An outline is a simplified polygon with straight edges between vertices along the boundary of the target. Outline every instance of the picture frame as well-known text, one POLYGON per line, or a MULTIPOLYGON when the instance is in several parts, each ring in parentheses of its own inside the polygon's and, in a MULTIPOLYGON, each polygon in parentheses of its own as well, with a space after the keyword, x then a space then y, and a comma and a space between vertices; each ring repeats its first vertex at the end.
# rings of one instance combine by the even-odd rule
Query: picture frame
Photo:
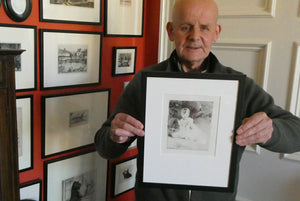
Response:
POLYGON ((40 29, 41 45, 40 49, 41 51, 41 90, 84 86, 97 85, 101 83, 101 65, 102 43, 102 33, 100 32, 72 31, 68 30, 58 30, 40 29))
POLYGON ((30 15, 32 10, 32 0, 3 0, 3 6, 5 11, 9 17, 13 20, 17 22, 22 22, 26 20, 30 15))
POLYGON ((110 89, 103 89, 99 90, 95 90, 80 92, 57 94, 42 96, 42 157, 44 158, 67 152, 73 150, 93 145, 94 141, 94 136, 96 132, 101 126, 102 123, 108 118, 110 97, 110 89), (61 142, 69 142, 67 143, 59 143, 61 142))
POLYGON ((31 200, 38 201, 42 201, 42 181, 41 179, 37 179, 35 180, 20 184, 20 201, 25 200, 31 200))
POLYGON ((127 75, 135 74, 136 68, 136 61, 137 47, 114 47, 113 50, 113 61, 112 76, 116 76, 127 75))
POLYGON ((71 190, 75 191, 82 196, 82 199, 87 200, 94 200, 105 201, 107 196, 106 193, 108 166, 108 161, 99 156, 96 151, 91 151, 87 152, 81 153, 50 160, 44 162, 44 176, 45 180, 44 185, 44 201, 55 201, 60 200, 65 201, 70 200, 71 196, 71 190))
POLYGON ((104 23, 105 36, 116 37, 120 36, 125 37, 143 37, 143 31, 144 9, 144 0, 105 0, 105 25, 104 23))
POLYGON ((176 73, 158 72, 143 72, 142 76, 144 96, 145 122, 144 156, 143 163, 143 177, 142 182, 144 186, 182 188, 212 191, 233 192, 235 183, 235 165, 237 161, 237 146, 235 143, 235 131, 241 123, 241 99, 243 95, 244 79, 245 75, 176 73), (168 167, 176 167, 171 172, 168 167))
POLYGON ((17 126, 18 140, 18 156, 19 172, 22 172, 28 170, 33 169, 33 95, 24 95, 22 96, 17 96, 16 99, 17 126))
POLYGON ((102 21, 101 19, 102 13, 102 0, 85 1, 81 0, 82 1, 76 1, 72 0, 67 3, 61 1, 55 0, 46 1, 42 0, 39 0, 40 4, 40 18, 39 16, 41 22, 52 22, 63 23, 82 24, 101 25, 102 21))
POLYGON ((24 25, 0 24, 0 49, 20 49, 25 50, 21 55, 16 57, 15 61, 16 65, 15 70, 15 78, 16 92, 36 90, 36 80, 37 58, 37 30, 36 26, 24 25))
POLYGON ((137 170, 136 163, 137 159, 137 155, 118 162, 114 164, 113 169, 113 189, 112 187, 113 192, 112 193, 113 197, 116 197, 129 191, 133 189, 134 189, 135 183, 135 177, 137 170))

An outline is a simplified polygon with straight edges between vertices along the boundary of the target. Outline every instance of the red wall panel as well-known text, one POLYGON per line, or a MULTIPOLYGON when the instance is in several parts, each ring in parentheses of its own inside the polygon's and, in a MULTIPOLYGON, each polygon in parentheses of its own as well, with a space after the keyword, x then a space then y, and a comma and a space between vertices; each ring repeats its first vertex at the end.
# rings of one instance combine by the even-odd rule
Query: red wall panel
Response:
MULTIPOLYGON (((45 159, 42 159, 41 154, 41 96, 48 94, 55 94, 67 92, 83 91, 87 90, 109 88, 111 89, 110 106, 110 111, 112 110, 119 96, 123 89, 123 85, 125 81, 129 81, 133 76, 133 75, 113 77, 111 76, 112 66, 112 51, 114 46, 137 46, 136 72, 149 65, 157 63, 158 47, 159 16, 160 10, 160 0, 144 0, 144 26, 143 37, 105 37, 102 34, 102 54, 101 61, 102 65, 101 74, 101 84, 96 86, 83 87, 62 89, 42 91, 40 89, 40 77, 39 79, 40 70, 39 29, 48 29, 71 30, 104 32, 104 0, 102 0, 102 25, 89 25, 62 23, 39 22, 39 0, 33 0, 33 5, 31 15, 23 22, 16 22, 10 19, 5 12, 2 4, 0 8, 0 23, 13 24, 33 25, 37 27, 37 89, 33 91, 18 92, 17 95, 33 94, 33 133, 34 137, 33 142, 33 163, 33 169, 20 173, 20 183, 22 183, 37 179, 42 179, 44 182, 44 172, 43 165, 45 160, 56 158, 91 149, 93 149, 93 147, 84 148, 84 149, 63 154, 45 159)), ((134 200, 134 192, 133 190, 114 198, 111 197, 112 179, 112 165, 119 161, 137 154, 137 149, 128 150, 122 157, 109 161, 109 167, 107 193, 108 201, 130 201, 134 200)))

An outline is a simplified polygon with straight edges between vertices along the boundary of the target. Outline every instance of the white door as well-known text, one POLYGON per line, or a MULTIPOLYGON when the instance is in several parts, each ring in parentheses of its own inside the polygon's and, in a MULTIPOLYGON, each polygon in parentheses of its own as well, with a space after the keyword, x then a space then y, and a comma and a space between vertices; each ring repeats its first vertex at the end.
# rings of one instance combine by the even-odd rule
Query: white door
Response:
MULTIPOLYGON (((300 14, 300 0, 216 0, 219 7, 220 16, 219 21, 222 27, 222 30, 219 41, 213 45, 212 51, 223 64, 245 73, 254 80, 269 93, 274 97, 276 104, 290 111, 300 117, 300 14)), ((278 153, 274 153, 257 146, 248 147, 243 156, 240 166, 240 176, 237 200, 244 201, 299 201, 300 197, 300 153, 289 155, 283 155, 278 153)), ((174 1, 165 0, 161 0, 161 26, 160 35, 159 58, 160 61, 168 57, 174 46, 168 42, 165 29, 166 23, 170 18, 170 11, 174 1)))

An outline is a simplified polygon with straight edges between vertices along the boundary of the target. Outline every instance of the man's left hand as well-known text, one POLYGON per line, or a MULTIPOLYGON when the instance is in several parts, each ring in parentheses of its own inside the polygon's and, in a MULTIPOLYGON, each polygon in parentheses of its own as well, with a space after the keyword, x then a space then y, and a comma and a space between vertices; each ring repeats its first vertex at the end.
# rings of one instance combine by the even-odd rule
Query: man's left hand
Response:
POLYGON ((245 146, 247 145, 260 143, 264 144, 265 143, 272 137, 273 127, 272 119, 268 117, 266 113, 262 112, 257 112, 259 113, 256 113, 250 117, 244 119, 242 124, 237 130, 236 143, 241 146, 245 146))

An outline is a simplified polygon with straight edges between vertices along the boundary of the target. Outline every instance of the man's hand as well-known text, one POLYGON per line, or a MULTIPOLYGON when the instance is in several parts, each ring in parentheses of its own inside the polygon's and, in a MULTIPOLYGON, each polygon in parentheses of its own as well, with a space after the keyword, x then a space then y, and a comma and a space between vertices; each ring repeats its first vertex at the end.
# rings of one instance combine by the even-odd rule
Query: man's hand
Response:
POLYGON ((236 143, 241 146, 244 146, 252 144, 262 143, 266 143, 272 136, 273 128, 272 119, 269 118, 266 113, 262 112, 258 112, 251 116, 251 117, 244 119, 242 124, 237 130, 236 143))
POLYGON ((136 119, 131 116, 124 113, 118 113, 114 118, 111 123, 111 127, 110 136, 111 140, 118 143, 124 143, 130 140, 131 137, 136 136, 144 136, 144 133, 143 129, 144 127, 142 123, 136 119))

